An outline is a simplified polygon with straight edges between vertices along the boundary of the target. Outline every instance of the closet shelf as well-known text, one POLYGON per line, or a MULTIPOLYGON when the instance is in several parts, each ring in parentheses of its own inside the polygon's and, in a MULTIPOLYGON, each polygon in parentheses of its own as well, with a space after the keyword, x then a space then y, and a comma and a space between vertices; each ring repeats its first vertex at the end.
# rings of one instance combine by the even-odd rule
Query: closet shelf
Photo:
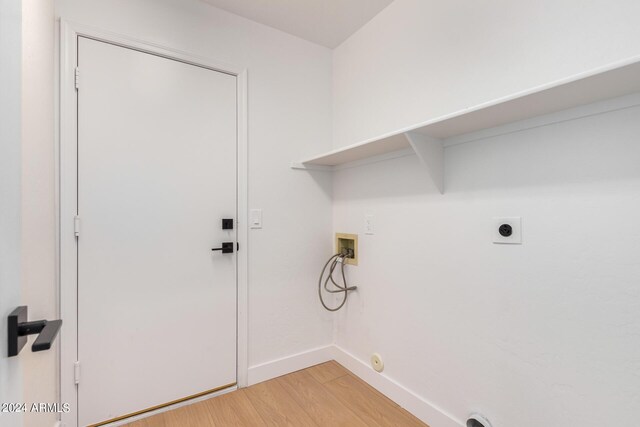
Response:
POLYGON ((600 101, 640 92, 640 56, 631 60, 627 60, 551 83, 439 117, 393 133, 341 148, 291 164, 293 169, 320 170, 332 171, 337 166, 411 147, 426 166, 436 186, 443 192, 443 141, 469 133, 504 125, 600 101))

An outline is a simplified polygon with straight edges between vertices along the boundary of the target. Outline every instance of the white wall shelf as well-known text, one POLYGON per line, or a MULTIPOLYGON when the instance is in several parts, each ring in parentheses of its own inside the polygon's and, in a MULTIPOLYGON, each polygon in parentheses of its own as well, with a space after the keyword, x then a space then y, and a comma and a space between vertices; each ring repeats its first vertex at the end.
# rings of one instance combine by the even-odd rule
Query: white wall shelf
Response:
POLYGON ((617 63, 495 100, 426 121, 393 133, 341 148, 291 164, 293 169, 320 170, 332 171, 337 166, 411 147, 416 153, 426 167, 435 185, 443 193, 443 142, 448 139, 474 132, 553 113, 572 108, 634 93, 640 91, 640 58, 635 58, 617 63))

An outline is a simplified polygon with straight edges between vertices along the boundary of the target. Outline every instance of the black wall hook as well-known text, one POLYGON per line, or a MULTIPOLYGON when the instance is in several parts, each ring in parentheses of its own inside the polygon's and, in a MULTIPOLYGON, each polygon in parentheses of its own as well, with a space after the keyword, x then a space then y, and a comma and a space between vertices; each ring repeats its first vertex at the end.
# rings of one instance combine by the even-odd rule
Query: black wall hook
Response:
POLYGON ((32 346, 32 352, 42 351, 50 349, 52 344, 60 330, 62 320, 55 320, 51 321, 43 320, 27 322, 28 316, 28 310, 27 306, 19 306, 8 317, 8 357, 17 356, 26 343, 28 335, 39 334, 32 346))

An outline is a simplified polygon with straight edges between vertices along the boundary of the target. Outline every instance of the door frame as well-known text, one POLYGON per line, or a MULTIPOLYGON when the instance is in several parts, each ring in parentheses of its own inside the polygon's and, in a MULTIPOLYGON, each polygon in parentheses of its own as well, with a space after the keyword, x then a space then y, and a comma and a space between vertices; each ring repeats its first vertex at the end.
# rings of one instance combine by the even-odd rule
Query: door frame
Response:
POLYGON ((78 37, 83 36, 96 40, 233 75, 237 78, 237 237, 240 249, 237 253, 237 387, 247 387, 248 365, 248 154, 247 88, 248 72, 246 68, 223 63, 209 58, 143 41, 127 36, 60 20, 59 133, 56 145, 58 156, 57 186, 59 261, 59 310, 64 323, 60 336, 59 374, 60 401, 70 403, 70 412, 61 414, 62 426, 77 426, 78 416, 78 395, 74 377, 78 351, 77 272, 77 246, 74 231, 74 217, 77 211, 77 94, 75 83, 78 37))

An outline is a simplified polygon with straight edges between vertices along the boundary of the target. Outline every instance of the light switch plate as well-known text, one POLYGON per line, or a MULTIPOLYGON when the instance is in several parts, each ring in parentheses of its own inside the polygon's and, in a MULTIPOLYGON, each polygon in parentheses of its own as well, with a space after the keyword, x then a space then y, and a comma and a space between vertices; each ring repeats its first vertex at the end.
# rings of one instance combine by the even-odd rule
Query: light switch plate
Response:
POLYGON ((374 215, 372 214, 366 214, 365 217, 365 234, 369 235, 373 235, 375 231, 374 220, 374 215))
POLYGON ((494 217, 492 223, 492 233, 493 243, 502 244, 522 244, 522 225, 521 217, 494 217), (502 225, 510 227, 511 234, 509 236, 505 236, 500 233, 500 229, 502 225))
POLYGON ((262 227, 262 209, 251 209, 250 211, 250 215, 249 220, 251 230, 252 229, 261 229, 262 227))

